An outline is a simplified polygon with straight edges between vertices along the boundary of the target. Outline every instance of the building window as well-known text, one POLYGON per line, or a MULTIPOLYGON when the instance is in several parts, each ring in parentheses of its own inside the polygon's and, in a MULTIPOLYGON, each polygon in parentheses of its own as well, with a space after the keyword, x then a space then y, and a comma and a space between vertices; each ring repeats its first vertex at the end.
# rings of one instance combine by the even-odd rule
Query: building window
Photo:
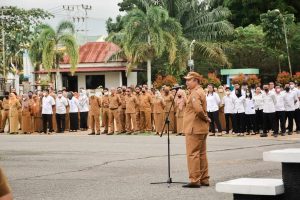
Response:
POLYGON ((105 76, 103 75, 87 75, 86 78, 86 89, 95 89, 99 87, 100 86, 105 87, 105 76))

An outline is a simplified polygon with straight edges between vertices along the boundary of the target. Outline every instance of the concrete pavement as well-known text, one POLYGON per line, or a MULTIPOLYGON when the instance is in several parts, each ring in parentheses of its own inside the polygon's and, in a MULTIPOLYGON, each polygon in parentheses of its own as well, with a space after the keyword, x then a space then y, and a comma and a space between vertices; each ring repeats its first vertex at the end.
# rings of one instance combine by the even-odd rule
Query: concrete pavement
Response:
MULTIPOLYGON (((150 182, 167 181, 167 138, 154 136, 108 136, 104 135, 98 136, 88 136, 81 133, 70 135, 4 135, 0 135, 0 165, 5 171, 12 187, 15 199, 23 200, 58 199, 87 200, 118 199, 122 200, 143 199, 201 199, 205 200, 232 199, 231 195, 215 192, 215 183, 239 177, 260 177, 281 178, 281 167, 280 163, 263 162, 262 153, 269 150, 287 148, 300 148, 300 137, 296 136, 275 139, 270 138, 245 137, 241 138, 233 137, 209 137, 208 144, 209 173, 211 177, 211 187, 198 189, 183 189, 180 184, 172 184, 169 189, 166 184, 158 185, 151 185, 150 182)), ((171 136, 171 175, 173 181, 188 182, 188 177, 186 163, 184 137, 171 136)))

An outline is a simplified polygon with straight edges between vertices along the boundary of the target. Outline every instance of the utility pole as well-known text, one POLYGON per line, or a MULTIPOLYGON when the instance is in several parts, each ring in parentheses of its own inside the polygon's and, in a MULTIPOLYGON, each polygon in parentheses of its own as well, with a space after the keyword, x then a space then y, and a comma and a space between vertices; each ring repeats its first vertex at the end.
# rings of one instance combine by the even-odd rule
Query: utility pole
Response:
POLYGON ((73 20, 74 24, 75 23, 83 22, 84 24, 84 29, 78 29, 75 31, 83 31, 85 35, 85 42, 87 42, 88 34, 87 36, 88 32, 87 23, 88 23, 87 18, 88 20, 88 11, 92 9, 92 6, 90 5, 80 4, 82 5, 63 5, 63 9, 68 12, 68 14, 69 18, 73 20))
POLYGON ((2 61, 3 73, 3 77, 5 80, 6 76, 5 61, 6 57, 5 59, 5 35, 4 20, 4 11, 8 11, 12 9, 2 8, 4 7, 0 8, 1 12, 2 29, 2 55, 3 53, 2 57, 2 61))

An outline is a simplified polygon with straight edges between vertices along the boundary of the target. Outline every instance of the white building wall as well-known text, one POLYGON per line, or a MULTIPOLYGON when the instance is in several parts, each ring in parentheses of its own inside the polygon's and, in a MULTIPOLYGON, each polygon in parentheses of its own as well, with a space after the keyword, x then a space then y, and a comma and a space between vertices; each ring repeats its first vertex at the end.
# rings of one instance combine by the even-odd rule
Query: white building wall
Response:
POLYGON ((74 75, 78 76, 78 91, 80 87, 86 88, 86 75, 105 75, 105 87, 109 88, 113 87, 117 87, 122 86, 122 79, 120 79, 121 73, 122 72, 100 72, 96 73, 79 73, 74 75))
POLYGON ((131 86, 132 85, 136 86, 137 84, 137 72, 130 72, 127 76, 127 86, 131 86))

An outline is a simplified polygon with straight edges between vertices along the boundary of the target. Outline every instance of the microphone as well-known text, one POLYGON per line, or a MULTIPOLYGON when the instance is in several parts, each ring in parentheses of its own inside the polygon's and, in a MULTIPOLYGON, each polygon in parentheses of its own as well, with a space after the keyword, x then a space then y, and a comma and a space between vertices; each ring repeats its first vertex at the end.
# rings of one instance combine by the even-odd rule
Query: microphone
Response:
POLYGON ((172 90, 177 90, 182 89, 183 86, 178 86, 180 85, 172 87, 172 90))

